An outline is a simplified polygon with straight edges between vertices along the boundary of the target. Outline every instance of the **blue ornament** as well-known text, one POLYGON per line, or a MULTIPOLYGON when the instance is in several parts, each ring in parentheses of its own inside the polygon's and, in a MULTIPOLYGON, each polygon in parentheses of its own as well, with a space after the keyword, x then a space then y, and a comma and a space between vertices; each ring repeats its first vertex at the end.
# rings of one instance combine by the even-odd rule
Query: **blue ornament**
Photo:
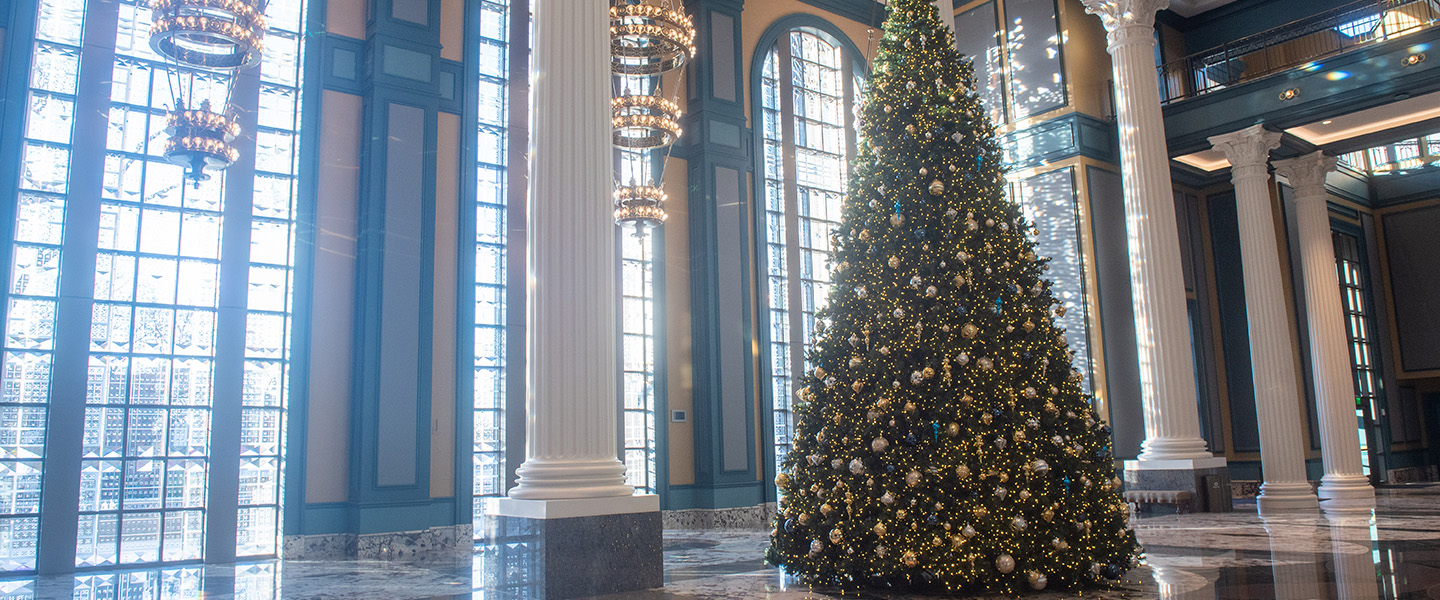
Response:
POLYGON ((932 430, 932 441, 938 441, 938 435, 940 428, 940 424, 937 422, 931 424, 932 430))
POLYGON ((784 531, 788 533, 793 532, 795 525, 793 519, 787 519, 784 523, 784 531))
POLYGON ((917 239, 923 239, 926 234, 926 230, 923 228, 918 228, 912 235, 917 239))
POLYGON ((896 466, 892 464, 888 464, 890 465, 886 465, 886 471, 890 473, 894 473, 896 470, 896 466))
POLYGON ((915 446, 918 442, 917 437, 913 433, 909 433, 904 439, 905 444, 911 446, 915 446))
POLYGON ((938 523, 938 516, 934 514, 930 514, 927 518, 927 523, 934 524, 938 523))
POLYGON ((956 312, 961 316, 963 316, 967 314, 967 309, 963 306, 959 306, 956 308, 956 312))
POLYGON ((897 200, 894 204, 894 209, 896 213, 896 214, 900 214, 902 206, 900 201, 897 200))
POLYGON ((984 162, 984 156, 982 155, 977 155, 977 165, 982 166, 983 166, 984 162))

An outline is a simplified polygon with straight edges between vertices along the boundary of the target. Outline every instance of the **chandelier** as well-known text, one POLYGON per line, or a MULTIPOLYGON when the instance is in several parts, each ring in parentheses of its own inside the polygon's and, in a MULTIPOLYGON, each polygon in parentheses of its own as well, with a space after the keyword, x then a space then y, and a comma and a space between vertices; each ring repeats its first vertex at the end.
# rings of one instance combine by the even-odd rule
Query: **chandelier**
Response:
POLYGON ((642 3, 637 0, 615 5, 610 8, 612 44, 612 69, 616 74, 637 75, 658 75, 680 68, 694 56, 696 31, 690 18, 682 11, 672 7, 662 7, 642 3))
POLYGON ((265 26, 264 0, 151 0, 152 22, 149 41, 152 49, 165 58, 168 65, 167 73, 173 104, 167 115, 167 141, 162 152, 167 161, 186 168, 185 176, 197 186, 209 177, 207 170, 223 170, 238 160, 239 152, 231 142, 242 132, 229 104, 237 71, 260 64, 265 26))
POLYGON ((681 111, 676 103, 661 96, 627 94, 612 99, 614 136, 614 146, 633 149, 656 149, 670 146, 679 138, 682 132, 679 122, 681 111))
POLYGON ((670 97, 678 96, 680 76, 669 76, 669 81, 674 87, 671 94, 665 94, 666 74, 680 70, 694 58, 696 32, 690 17, 676 5, 681 0, 614 0, 610 9, 611 29, 612 72, 616 82, 616 91, 612 101, 613 144, 622 151, 617 181, 629 181, 629 185, 617 184, 614 195, 614 219, 619 226, 633 226, 637 236, 643 236, 648 229, 662 225, 668 216, 664 207, 667 197, 662 188, 664 159, 668 157, 668 150, 682 135, 680 106, 670 97))
POLYGON ((668 197, 659 187, 637 185, 633 184, 626 186, 617 186, 614 195, 615 208, 614 213, 617 224, 634 223, 641 226, 659 226, 669 217, 662 206, 668 197))

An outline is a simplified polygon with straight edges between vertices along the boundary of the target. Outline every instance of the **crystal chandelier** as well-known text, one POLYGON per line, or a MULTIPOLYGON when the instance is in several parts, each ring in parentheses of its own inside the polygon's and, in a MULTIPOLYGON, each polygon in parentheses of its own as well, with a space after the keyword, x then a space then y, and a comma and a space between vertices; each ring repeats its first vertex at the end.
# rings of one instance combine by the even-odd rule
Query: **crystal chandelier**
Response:
MULTIPOLYGON (((662 189, 664 160, 669 150, 682 134, 680 108, 664 91, 665 75, 682 69, 695 55, 695 29, 689 16, 677 6, 678 0, 615 0, 610 10, 612 44, 612 70, 616 83, 616 91, 612 101, 614 135, 613 144, 623 152, 614 197, 614 217, 619 226, 634 226, 637 236, 663 224, 668 216, 664 207, 667 198, 662 189)), ((678 96, 679 75, 669 79, 675 86, 670 96, 678 96)))
POLYGON ((237 71, 260 64, 265 26, 264 0, 152 0, 151 48, 167 60, 167 75, 174 104, 167 116, 166 132, 169 136, 162 153, 167 160, 186 169, 185 177, 198 186, 210 177, 206 170, 223 170, 239 158, 239 151, 231 143, 242 132, 229 103, 237 71))

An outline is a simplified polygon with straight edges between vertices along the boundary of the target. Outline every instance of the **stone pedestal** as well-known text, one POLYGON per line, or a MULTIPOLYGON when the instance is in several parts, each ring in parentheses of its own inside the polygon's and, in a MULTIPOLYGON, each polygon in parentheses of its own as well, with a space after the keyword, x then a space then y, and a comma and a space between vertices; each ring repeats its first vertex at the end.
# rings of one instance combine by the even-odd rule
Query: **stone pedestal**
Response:
POLYGON ((655 495, 598 500, 564 500, 534 501, 503 499, 492 499, 485 520, 485 537, 492 545, 523 549, 526 554, 520 562, 529 568, 516 568, 502 563, 482 574, 485 591, 529 589, 534 597, 550 600, 592 596, 655 588, 664 586, 661 515, 655 495))
MULTIPOLYGON (((1185 491, 1191 493, 1191 500, 1185 512, 1229 512, 1233 510, 1229 472, 1224 458, 1217 457, 1205 459, 1189 459, 1158 461, 1124 461, 1124 489, 1134 491, 1185 491)), ((1156 507, 1151 510, 1165 510, 1165 507, 1156 507)))

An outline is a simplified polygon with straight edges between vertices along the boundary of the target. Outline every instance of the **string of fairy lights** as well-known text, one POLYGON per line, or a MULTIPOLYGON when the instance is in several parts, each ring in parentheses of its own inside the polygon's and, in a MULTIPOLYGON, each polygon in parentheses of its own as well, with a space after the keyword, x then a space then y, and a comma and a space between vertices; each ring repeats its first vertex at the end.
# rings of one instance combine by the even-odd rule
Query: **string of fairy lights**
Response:
POLYGON ((923 0, 893 0, 861 116, 863 132, 840 226, 832 236, 836 265, 829 303, 820 313, 808 362, 816 367, 801 380, 794 445, 776 480, 781 499, 768 559, 810 585, 883 585, 952 591, 979 587, 1008 594, 1023 589, 1070 588, 1113 581, 1134 565, 1139 553, 1114 476, 1108 426, 1097 420, 1084 393, 1066 338, 1053 321, 1066 312, 1043 277, 1047 260, 1037 257, 1031 229, 1016 205, 1006 200, 1000 150, 975 91, 969 64, 962 61, 934 6, 923 0))

